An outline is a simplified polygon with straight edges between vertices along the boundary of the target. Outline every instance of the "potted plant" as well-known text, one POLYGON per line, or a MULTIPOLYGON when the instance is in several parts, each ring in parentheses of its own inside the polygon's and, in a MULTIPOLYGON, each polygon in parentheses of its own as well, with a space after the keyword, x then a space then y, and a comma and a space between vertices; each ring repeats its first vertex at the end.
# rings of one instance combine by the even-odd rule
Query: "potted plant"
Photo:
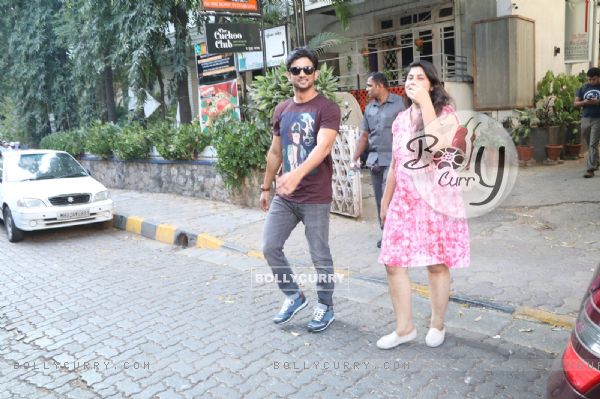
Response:
POLYGON ((418 38, 414 40, 415 48, 418 52, 421 52, 423 48, 424 43, 425 43, 424 39, 420 38, 418 38))
POLYGON ((557 109, 559 121, 564 132, 562 136, 564 139, 563 144, 566 144, 571 141, 574 134, 578 134, 579 130, 580 116, 580 110, 574 107, 575 92, 586 82, 586 74, 583 72, 578 75, 567 75, 563 73, 560 74, 555 77, 557 90, 556 91, 556 95, 561 101, 561 108, 557 109), (575 129, 577 132, 573 133, 575 129))
POLYGON ((544 148, 549 159, 558 160, 557 154, 562 151, 562 145, 570 142, 574 129, 577 129, 579 118, 579 110, 574 108, 574 99, 576 91, 584 82, 582 74, 569 76, 563 73, 555 75, 549 70, 536 87, 536 93, 534 100, 536 107, 536 115, 540 121, 539 128, 533 130, 531 141, 536 149, 534 157, 539 161, 544 160, 544 148))
POLYGON ((578 128, 573 129, 565 147, 565 152, 567 157, 571 159, 578 159, 581 150, 581 146, 582 146, 579 132, 578 128))
MULTIPOLYGON (((539 120, 536 115, 536 109, 528 108, 524 110, 514 110, 518 115, 518 125, 512 129, 511 136, 516 146, 519 160, 525 162, 531 161, 533 155, 534 147, 530 145, 530 136, 532 127, 538 126, 539 120)), ((512 127, 512 118, 510 118, 510 123, 512 127)))

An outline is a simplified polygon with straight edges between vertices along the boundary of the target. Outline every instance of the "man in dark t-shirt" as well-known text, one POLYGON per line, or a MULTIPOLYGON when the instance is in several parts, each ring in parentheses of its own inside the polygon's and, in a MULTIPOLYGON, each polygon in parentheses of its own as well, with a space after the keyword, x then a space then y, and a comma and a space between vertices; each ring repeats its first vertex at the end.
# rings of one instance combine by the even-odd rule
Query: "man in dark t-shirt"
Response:
POLYGON ((261 190, 260 202, 262 209, 268 212, 263 232, 263 253, 280 288, 287 297, 280 311, 273 319, 276 324, 283 324, 289 321, 295 314, 306 306, 308 302, 297 283, 299 279, 308 277, 294 274, 283 252, 283 246, 298 223, 303 222, 311 256, 317 275, 313 280, 317 281, 318 302, 315 307, 312 320, 308 324, 308 331, 315 332, 325 330, 334 319, 332 295, 335 275, 328 241, 329 235, 329 215, 332 196, 332 176, 333 166, 330 154, 339 128, 341 115, 340 107, 317 92, 314 85, 317 74, 318 60, 314 52, 306 48, 298 48, 289 54, 286 64, 287 76, 294 89, 294 97, 278 104, 275 109, 272 122, 273 128, 272 144, 267 155, 267 166, 261 190), (270 201, 271 185, 276 178, 276 196, 270 201))
POLYGON ((594 176, 594 171, 598 169, 599 162, 598 145, 600 141, 600 68, 593 67, 587 71, 588 83, 578 89, 575 97, 574 106, 577 108, 582 108, 582 112, 581 125, 582 135, 588 146, 588 151, 585 178, 590 178, 594 176))

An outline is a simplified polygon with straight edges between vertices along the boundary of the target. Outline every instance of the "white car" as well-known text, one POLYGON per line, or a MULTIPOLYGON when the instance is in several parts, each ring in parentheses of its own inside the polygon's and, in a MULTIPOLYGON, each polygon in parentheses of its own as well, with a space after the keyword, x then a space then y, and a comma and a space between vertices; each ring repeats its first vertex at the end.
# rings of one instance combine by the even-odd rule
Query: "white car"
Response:
POLYGON ((65 152, 49 150, 18 150, 2 152, 0 156, 0 202, 2 209, 0 216, 3 219, 9 242, 17 242, 23 239, 24 231, 47 229, 93 223, 105 223, 113 219, 113 202, 106 187, 92 177, 72 156, 65 152))

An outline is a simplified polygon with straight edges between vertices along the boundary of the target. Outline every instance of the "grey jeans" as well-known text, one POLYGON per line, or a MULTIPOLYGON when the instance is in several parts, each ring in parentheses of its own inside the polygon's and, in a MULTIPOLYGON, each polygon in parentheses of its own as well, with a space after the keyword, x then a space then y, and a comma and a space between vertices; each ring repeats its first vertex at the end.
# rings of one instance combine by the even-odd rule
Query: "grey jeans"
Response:
POLYGON ((598 146, 600 141, 600 118, 582 118, 581 121, 582 137, 586 142, 588 146, 588 150, 587 163, 586 167, 588 171, 593 170, 598 166, 599 160, 598 146))
POLYGON ((381 228, 383 228, 380 217, 380 213, 381 201, 382 197, 385 187, 389 166, 380 166, 376 165, 370 170, 371 174, 371 181, 374 193, 377 209, 377 215, 381 228))
POLYGON ((276 195, 270 205, 263 231, 263 253, 281 290, 287 295, 294 295, 300 290, 292 275, 294 274, 283 251, 283 246, 298 223, 302 222, 305 226, 305 235, 307 240, 312 261, 317 273, 317 290, 319 302, 329 306, 333 305, 332 299, 334 287, 333 277, 334 271, 333 262, 328 241, 329 235, 330 204, 301 204, 288 201, 276 195))

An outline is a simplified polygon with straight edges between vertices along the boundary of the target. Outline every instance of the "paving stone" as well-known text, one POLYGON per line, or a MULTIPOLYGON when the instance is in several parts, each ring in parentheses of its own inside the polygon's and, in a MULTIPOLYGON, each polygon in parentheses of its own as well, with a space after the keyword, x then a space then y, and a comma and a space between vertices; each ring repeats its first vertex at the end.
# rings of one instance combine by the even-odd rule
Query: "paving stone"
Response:
POLYGON ((221 398, 235 398, 240 397, 240 393, 236 390, 229 387, 223 384, 221 384, 209 389, 206 391, 214 396, 214 397, 221 398))
POLYGON ((124 380, 122 381, 118 381, 115 385, 118 390, 123 393, 127 396, 129 396, 135 393, 142 391, 142 387, 138 384, 135 382, 128 380, 124 380))
POLYGON ((167 389, 166 388, 163 383, 159 383, 152 385, 148 386, 142 391, 138 393, 131 395, 132 398, 147 398, 152 397, 158 393, 163 391, 167 389))
POLYGON ((156 395, 159 399, 180 399, 185 397, 180 393, 179 393, 172 389, 168 389, 165 391, 161 392, 156 395))
POLYGON ((77 379, 77 376, 73 373, 68 373, 70 374, 63 375, 57 378, 56 378, 49 383, 43 386, 45 388, 52 391, 64 385, 69 383, 69 382, 77 379))
POLYGON ((178 375, 173 375, 163 380, 166 385, 171 388, 174 388, 176 392, 181 392, 187 389, 191 388, 192 384, 191 383, 188 379, 183 378, 178 375))

